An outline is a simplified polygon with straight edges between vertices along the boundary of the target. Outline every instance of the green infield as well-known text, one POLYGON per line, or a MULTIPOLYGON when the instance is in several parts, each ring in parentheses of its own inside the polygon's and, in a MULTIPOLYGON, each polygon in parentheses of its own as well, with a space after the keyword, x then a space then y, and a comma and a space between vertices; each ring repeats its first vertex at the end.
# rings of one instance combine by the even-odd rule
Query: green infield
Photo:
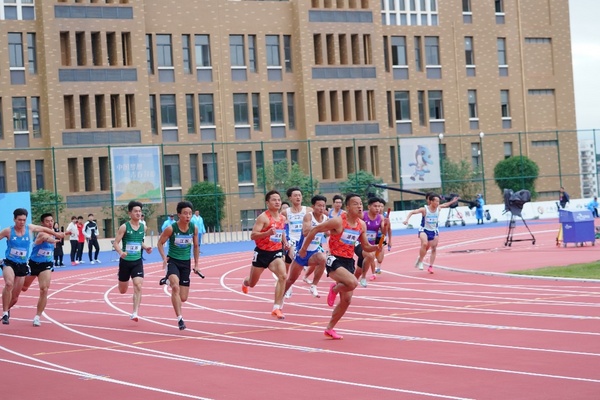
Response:
POLYGON ((558 277, 573 278, 596 279, 600 279, 600 261, 590 263, 576 264, 565 266, 546 267, 534 269, 515 271, 509 272, 513 274, 537 276, 558 277))

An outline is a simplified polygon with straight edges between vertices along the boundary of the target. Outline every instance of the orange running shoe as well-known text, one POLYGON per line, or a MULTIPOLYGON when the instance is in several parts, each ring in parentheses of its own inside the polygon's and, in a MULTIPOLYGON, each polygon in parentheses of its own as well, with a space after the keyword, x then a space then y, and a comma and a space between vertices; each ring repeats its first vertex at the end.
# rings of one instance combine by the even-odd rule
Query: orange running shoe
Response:
POLYGON ((248 286, 245 285, 243 281, 241 289, 244 294, 248 294, 248 286))
POLYGON ((273 316, 277 318, 278 319, 285 319, 285 317, 281 310, 279 309, 274 309, 271 314, 273 316))
POLYGON ((340 340, 343 339, 343 336, 339 335, 335 330, 331 329, 327 329, 324 331, 324 335, 331 338, 332 339, 336 340, 340 340))

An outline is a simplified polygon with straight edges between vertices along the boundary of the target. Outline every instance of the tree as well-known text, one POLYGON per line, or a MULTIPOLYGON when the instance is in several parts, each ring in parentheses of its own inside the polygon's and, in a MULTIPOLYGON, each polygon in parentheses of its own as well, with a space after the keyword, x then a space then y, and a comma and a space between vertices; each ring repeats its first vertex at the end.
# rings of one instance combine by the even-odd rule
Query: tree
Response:
POLYGON ((477 193, 481 191, 482 185, 477 172, 473 170, 471 163, 469 161, 462 159, 458 162, 454 162, 448 159, 444 159, 442 162, 442 174, 443 196, 452 193, 458 194, 463 199, 475 199, 477 193))
POLYGON ((205 226, 208 230, 220 230, 221 221, 225 215, 225 195, 221 187, 213 183, 204 181, 191 186, 185 197, 185 201, 190 201, 193 205, 195 210, 199 210, 203 219, 205 226))
POLYGON ((502 193, 506 189, 510 189, 516 192, 523 189, 529 190, 533 200, 538 196, 535 190, 535 182, 539 174, 539 168, 536 163, 527 157, 523 156, 512 156, 498 163, 494 169, 494 178, 502 193))
POLYGON ((368 196, 367 189, 369 187, 368 192, 380 198, 384 190, 384 189, 369 186, 369 184, 382 184, 384 180, 375 177, 367 171, 362 170, 355 173, 349 174, 347 180, 340 183, 339 188, 340 192, 345 195, 349 193, 356 193, 364 197, 368 196))
POLYGON ((45 213, 50 213, 54 216, 54 220, 58 221, 60 215, 66 207, 62 196, 51 191, 43 189, 40 189, 36 192, 30 192, 31 210, 31 216, 33 224, 39 224, 41 215, 45 213))
POLYGON ((288 188, 293 187, 299 187, 303 193, 303 203, 307 205, 310 204, 310 200, 318 188, 318 181, 310 176, 305 174, 297 163, 292 163, 291 168, 286 160, 283 160, 274 164, 270 162, 266 163, 264 168, 257 169, 258 186, 263 187, 266 191, 273 190, 277 190, 283 195, 288 188))

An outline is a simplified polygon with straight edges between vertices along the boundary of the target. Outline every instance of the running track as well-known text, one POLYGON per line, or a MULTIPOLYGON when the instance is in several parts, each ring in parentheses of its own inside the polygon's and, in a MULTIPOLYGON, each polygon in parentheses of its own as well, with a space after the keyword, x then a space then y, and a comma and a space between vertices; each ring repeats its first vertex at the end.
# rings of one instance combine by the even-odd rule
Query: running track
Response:
POLYGON ((384 273, 366 288, 357 288, 349 310, 336 329, 345 336, 343 341, 327 340, 322 333, 332 311, 324 301, 329 278, 320 283, 321 299, 312 298, 302 281, 295 286, 293 296, 284 306, 285 322, 270 317, 274 280, 268 272, 247 296, 239 292, 241 281, 249 270, 250 251, 201 257, 205 281, 193 276, 192 287, 183 315, 189 329, 178 332, 167 289, 156 284, 163 272, 157 263, 147 264, 140 323, 130 322, 131 294, 118 294, 115 267, 55 271, 47 307, 40 329, 30 326, 38 293, 36 284, 22 296, 12 313, 10 326, 0 325, 0 365, 3 377, 2 399, 70 399, 82 397, 92 400, 110 398, 147 399, 328 399, 596 399, 600 398, 600 281, 565 281, 506 277, 495 272, 598 259, 598 250, 593 246, 560 248, 555 247, 556 226, 549 224, 531 225, 538 243, 522 242, 504 248, 505 227, 474 229, 444 229, 434 275, 413 268, 417 249, 415 236, 398 236, 384 263, 384 273))

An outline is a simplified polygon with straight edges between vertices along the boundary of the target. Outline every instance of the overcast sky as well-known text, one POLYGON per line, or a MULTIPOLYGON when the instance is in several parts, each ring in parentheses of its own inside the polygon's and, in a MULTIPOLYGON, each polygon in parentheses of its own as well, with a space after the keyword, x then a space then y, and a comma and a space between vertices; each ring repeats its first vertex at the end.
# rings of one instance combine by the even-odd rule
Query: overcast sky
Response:
POLYGON ((569 0, 570 6, 570 18, 572 45, 577 123, 577 129, 600 129, 600 0, 569 0))

